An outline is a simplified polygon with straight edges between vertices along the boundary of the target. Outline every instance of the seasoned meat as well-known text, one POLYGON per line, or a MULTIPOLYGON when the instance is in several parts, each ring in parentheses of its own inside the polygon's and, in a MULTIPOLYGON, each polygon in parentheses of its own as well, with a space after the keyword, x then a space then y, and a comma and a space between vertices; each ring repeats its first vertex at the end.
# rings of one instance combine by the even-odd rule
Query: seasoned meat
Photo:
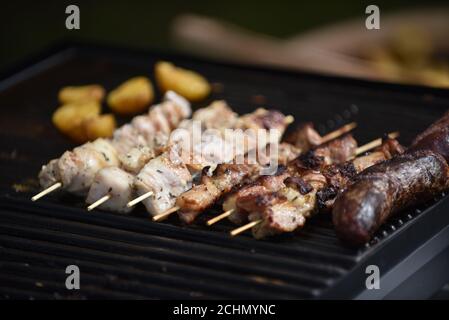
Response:
POLYGON ((58 161, 58 169, 61 182, 69 192, 79 195, 85 195, 94 179, 96 172, 101 169, 108 166, 115 166, 119 164, 115 149, 111 146, 110 142, 104 139, 98 139, 93 142, 88 143, 76 148, 72 151, 66 151, 58 161))
POLYGON ((320 171, 300 167, 296 172, 291 168, 287 172, 287 177, 283 180, 283 184, 278 185, 279 189, 265 189, 260 186, 248 188, 247 195, 240 191, 240 196, 232 204, 237 208, 231 216, 231 220, 242 223, 246 221, 245 214, 250 221, 262 221, 253 228, 253 235, 258 239, 272 235, 292 231, 301 227, 308 218, 320 208, 320 203, 333 200, 339 190, 345 187, 351 178, 355 177, 357 173, 371 166, 392 156, 397 152, 402 152, 402 146, 388 139, 382 143, 388 146, 383 146, 373 153, 339 164, 335 164, 322 167, 320 171))
POLYGON ((309 123, 303 123, 296 127, 294 131, 286 137, 285 141, 297 147, 302 150, 308 150, 317 146, 322 143, 322 138, 319 134, 314 128, 313 123, 307 122, 309 123))
POLYGON ((190 116, 191 111, 190 105, 185 99, 173 92, 167 92, 161 105, 151 107, 148 115, 138 116, 130 123, 123 126, 114 132, 112 140, 98 139, 66 152, 56 161, 43 167, 39 175, 41 186, 47 188, 52 181, 61 181, 66 191, 81 195, 85 195, 99 169, 109 166, 117 166, 124 164, 125 168, 131 171, 138 171, 143 162, 152 157, 156 147, 166 143, 169 131, 177 125, 184 118, 190 116))
POLYGON ((148 162, 136 177, 134 183, 138 196, 153 191, 153 196, 146 199, 143 202, 148 212, 153 216, 161 213, 174 206, 177 198, 183 193, 191 188, 192 182, 192 177, 184 163, 182 162, 177 149, 172 147, 162 154, 148 162))
POLYGON ((396 157, 369 168, 356 177, 354 182, 336 199, 333 210, 333 220, 339 237, 351 244, 359 245, 368 241, 381 224, 394 214, 405 208, 429 199, 448 188, 449 183, 448 166, 446 160, 440 155, 430 150, 417 150, 396 157))
POLYGON ((156 151, 146 146, 140 146, 131 149, 128 153, 120 158, 121 163, 121 167, 126 171, 131 173, 136 174, 140 171, 147 162, 156 156, 156 151))
POLYGON ((214 101, 208 108, 204 108, 199 110, 194 113, 193 120, 200 121, 203 129, 216 128, 234 128, 238 120, 238 115, 229 107, 225 101, 214 101))
POLYGON ((376 230, 390 217, 405 208, 426 201, 448 188, 449 182, 448 176, 449 144, 449 112, 446 112, 442 117, 417 136, 406 153, 369 168, 356 177, 346 190, 336 199, 333 211, 334 223, 339 237, 350 244, 359 245, 369 240, 376 230))
POLYGON ((52 159, 47 165, 43 165, 40 172, 38 177, 40 184, 43 188, 47 188, 53 185, 61 180, 59 173, 58 164, 59 159, 52 159))
POLYGON ((376 148, 375 151, 364 156, 357 157, 352 161, 341 164, 333 165, 329 166, 322 170, 323 175, 325 176, 327 180, 326 187, 317 193, 318 201, 318 205, 321 210, 326 211, 330 210, 333 206, 337 193, 341 191, 350 184, 352 179, 359 173, 369 167, 398 155, 404 153, 404 148, 400 145, 396 139, 385 138, 380 147, 376 148))
POLYGON ((86 203, 91 204, 93 203, 105 195, 109 195, 111 196, 109 200, 100 205, 99 209, 108 210, 112 210, 121 213, 127 213, 132 210, 126 206, 128 202, 132 200, 133 196, 133 190, 132 185, 134 178, 134 176, 117 167, 107 167, 98 171, 90 188, 86 199, 86 203))
POLYGON ((294 168, 294 170, 309 169, 313 169, 318 170, 323 166, 335 163, 341 163, 349 159, 354 156, 357 148, 357 143, 351 134, 345 134, 344 136, 337 138, 304 153, 290 163, 289 166, 294 168))

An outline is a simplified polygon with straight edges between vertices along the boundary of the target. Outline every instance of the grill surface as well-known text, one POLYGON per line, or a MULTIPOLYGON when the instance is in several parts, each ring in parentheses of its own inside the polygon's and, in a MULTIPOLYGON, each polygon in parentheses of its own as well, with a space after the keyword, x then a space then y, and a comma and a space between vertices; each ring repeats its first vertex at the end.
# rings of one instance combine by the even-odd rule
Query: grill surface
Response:
MULTIPOLYGON (((0 84, 0 167, 1 173, 0 238, 0 293, 4 298, 269 298, 393 297, 403 284, 435 257, 445 252, 449 239, 448 199, 442 196, 431 203, 400 214, 381 230, 370 244, 358 249, 344 247, 337 239, 328 216, 316 216, 297 235, 287 235, 263 241, 256 241, 248 234, 232 239, 225 233, 233 227, 225 222, 207 229, 201 221, 190 227, 183 226, 174 217, 163 223, 154 223, 144 217, 144 211, 141 207, 134 216, 125 216, 99 211, 86 213, 82 200, 58 193, 34 204, 28 198, 34 192, 17 193, 11 188, 14 183, 31 183, 43 163, 72 147, 51 125, 51 114, 57 104, 57 91, 61 86, 88 83, 101 83, 109 90, 131 76, 151 73, 156 60, 165 59, 200 72, 224 90, 214 93, 211 99, 225 99, 239 113, 249 112, 259 106, 273 107, 295 116, 296 121, 314 121, 322 134, 350 121, 357 121, 359 126, 354 135, 361 144, 388 132, 400 130, 402 143, 406 144, 419 132, 444 112, 449 105, 449 93, 442 90, 382 84, 338 78, 212 63, 179 56, 82 45, 61 46, 5 76, 0 84), (376 293, 365 292, 365 267, 370 264, 379 265, 383 278, 392 280, 376 293), (72 264, 79 266, 81 273, 81 290, 70 291, 65 288, 65 267, 72 264), (254 96, 263 95, 265 103, 260 106, 254 96)), ((442 276, 434 289, 441 287, 444 281, 442 276)))

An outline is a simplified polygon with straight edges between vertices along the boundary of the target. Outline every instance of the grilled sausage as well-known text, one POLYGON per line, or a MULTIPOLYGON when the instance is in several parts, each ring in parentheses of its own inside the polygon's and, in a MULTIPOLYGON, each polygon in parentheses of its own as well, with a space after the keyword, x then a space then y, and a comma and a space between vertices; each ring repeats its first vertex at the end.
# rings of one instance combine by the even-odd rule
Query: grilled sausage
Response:
POLYGON ((374 232, 390 217, 399 211, 410 206, 426 201, 446 189, 449 185, 448 165, 444 157, 430 149, 424 150, 416 149, 367 169, 357 176, 348 189, 337 197, 333 210, 333 219, 336 230, 339 237, 350 244, 359 245, 369 241, 374 232))

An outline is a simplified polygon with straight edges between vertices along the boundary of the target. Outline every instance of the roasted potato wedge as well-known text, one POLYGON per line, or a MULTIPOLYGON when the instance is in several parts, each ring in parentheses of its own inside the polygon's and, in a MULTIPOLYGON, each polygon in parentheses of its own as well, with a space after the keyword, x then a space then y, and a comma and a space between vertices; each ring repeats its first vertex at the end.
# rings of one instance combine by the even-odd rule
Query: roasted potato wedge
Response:
POLYGON ((116 128, 116 122, 114 114, 105 114, 97 117, 85 120, 84 125, 86 134, 88 140, 94 140, 98 138, 107 138, 112 136, 114 131, 116 128))
POLYGON ((163 61, 159 61, 155 66, 155 76, 158 86, 162 92, 172 90, 183 96, 190 101, 194 102, 203 100, 210 94, 211 86, 205 77, 193 71, 177 67, 171 63, 163 61))
POLYGON ((67 104, 60 107, 53 113, 52 120, 53 123, 60 131, 68 136, 76 142, 82 142, 87 141, 87 136, 85 132, 84 123, 86 120, 97 117, 100 113, 101 109, 100 103, 91 101, 92 102, 75 103, 67 104))
POLYGON ((148 106, 154 99, 154 91, 150 79, 143 77, 135 77, 128 80, 109 93, 107 100, 109 107, 115 112, 122 115, 144 112, 148 106))
POLYGON ((83 102, 91 101, 100 102, 104 99, 105 94, 105 90, 101 85, 92 84, 94 85, 76 86, 68 86, 63 88, 59 91, 58 98, 60 103, 63 104, 83 102))

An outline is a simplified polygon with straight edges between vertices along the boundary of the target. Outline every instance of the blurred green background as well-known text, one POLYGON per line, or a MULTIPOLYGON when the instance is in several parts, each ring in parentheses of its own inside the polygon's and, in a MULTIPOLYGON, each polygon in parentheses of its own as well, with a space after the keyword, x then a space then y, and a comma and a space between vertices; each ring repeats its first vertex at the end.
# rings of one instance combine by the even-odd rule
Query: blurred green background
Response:
POLYGON ((385 1, 362 1, 356 0, 334 1, 238 1, 231 0, 219 1, 183 1, 179 0, 143 1, 9 1, 0 3, 0 70, 42 49, 60 39, 69 38, 83 39, 137 47, 171 49, 169 27, 174 17, 181 13, 195 13, 219 18, 236 24, 251 30, 279 37, 286 37, 330 23, 359 16, 363 19, 365 8, 369 4, 377 4, 381 10, 381 15, 385 13, 425 5, 444 4, 448 1, 425 1, 407 0, 385 1), (81 9, 81 30, 67 30, 65 26, 65 7, 70 4, 77 4, 81 9))

